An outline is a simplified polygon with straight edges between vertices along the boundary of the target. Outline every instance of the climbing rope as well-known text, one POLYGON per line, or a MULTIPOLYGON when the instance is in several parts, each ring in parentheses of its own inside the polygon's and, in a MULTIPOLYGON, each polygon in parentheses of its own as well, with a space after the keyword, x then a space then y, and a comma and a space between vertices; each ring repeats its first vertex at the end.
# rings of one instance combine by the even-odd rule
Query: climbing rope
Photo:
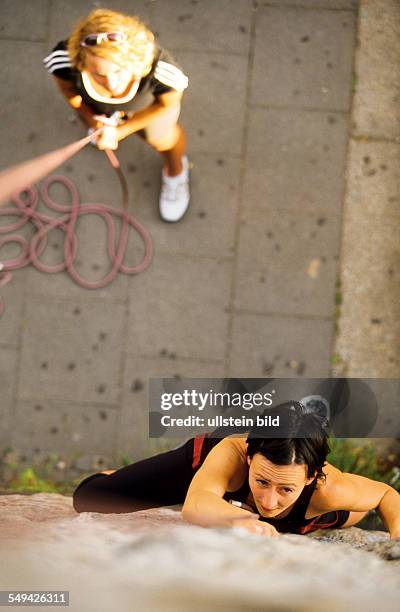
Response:
MULTIPOLYGON (((0 239, 0 250, 5 244, 16 243, 21 251, 16 258, 0 262, 0 287, 6 285, 12 278, 11 270, 19 269, 31 264, 40 272, 55 273, 66 270, 73 281, 83 288, 97 289, 107 286, 121 272, 129 275, 142 273, 152 261, 152 241, 149 233, 135 217, 127 213, 129 200, 127 183, 119 162, 113 151, 104 150, 119 179, 122 192, 123 208, 119 209, 101 204, 81 204, 77 188, 71 180, 62 176, 51 176, 44 180, 39 191, 33 186, 25 187, 14 193, 11 199, 15 206, 0 209, 0 216, 17 216, 18 220, 12 224, 0 226, 0 235, 18 231, 29 223, 37 230, 30 241, 15 233, 0 239), (99 215, 104 221, 108 229, 107 249, 111 267, 104 277, 96 281, 90 281, 82 277, 77 271, 74 262, 78 247, 78 240, 75 232, 75 228, 78 218, 90 214, 99 215), (61 230, 65 233, 64 246, 64 260, 55 265, 44 264, 40 258, 46 249, 48 233, 55 229, 61 230), (144 245, 144 253, 142 261, 134 266, 130 267, 123 263, 126 250, 130 227, 137 231, 144 245), (66 188, 70 196, 70 205, 65 205, 55 202, 49 195, 50 188, 57 183, 66 188), (56 218, 37 211, 40 197, 48 208, 62 214, 56 218), (116 240, 115 217, 121 219, 121 225, 117 245, 116 240)), ((75 143, 41 158, 54 156, 50 163, 55 167, 80 150, 90 141, 86 138, 79 141, 79 149, 75 143), (60 151, 65 152, 60 157, 60 151)), ((38 160, 33 160, 17 168, 0 174, 0 178, 8 173, 8 177, 14 178, 20 168, 30 165, 35 168, 32 173, 24 171, 26 185, 26 175, 33 177, 44 173, 43 164, 39 171, 38 160)), ((0 296, 0 317, 4 309, 4 302, 0 296)))

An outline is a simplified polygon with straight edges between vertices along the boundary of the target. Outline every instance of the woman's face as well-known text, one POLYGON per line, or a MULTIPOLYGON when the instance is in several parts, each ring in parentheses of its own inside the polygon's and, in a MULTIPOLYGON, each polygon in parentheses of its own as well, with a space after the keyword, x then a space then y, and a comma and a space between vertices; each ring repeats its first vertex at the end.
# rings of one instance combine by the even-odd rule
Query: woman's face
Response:
POLYGON ((260 453, 256 453, 252 458, 248 458, 249 468, 249 484, 258 513, 262 516, 268 518, 278 517, 282 513, 290 508, 299 497, 305 485, 309 484, 314 478, 307 478, 307 466, 303 464, 276 465, 270 461, 260 453))
POLYGON ((122 95, 127 89, 135 78, 133 70, 119 65, 107 59, 94 55, 91 53, 87 53, 85 60, 85 69, 96 82, 108 91, 114 96, 122 95))

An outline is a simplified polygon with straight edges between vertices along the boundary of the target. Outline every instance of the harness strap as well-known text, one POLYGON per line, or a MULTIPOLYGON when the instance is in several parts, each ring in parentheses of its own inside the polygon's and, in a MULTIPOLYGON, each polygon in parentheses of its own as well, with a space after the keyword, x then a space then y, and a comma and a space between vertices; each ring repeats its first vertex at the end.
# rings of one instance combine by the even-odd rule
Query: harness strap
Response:
POLYGON ((192 467, 195 471, 200 465, 201 461, 201 456, 204 442, 206 435, 205 433, 199 435, 194 438, 192 467))

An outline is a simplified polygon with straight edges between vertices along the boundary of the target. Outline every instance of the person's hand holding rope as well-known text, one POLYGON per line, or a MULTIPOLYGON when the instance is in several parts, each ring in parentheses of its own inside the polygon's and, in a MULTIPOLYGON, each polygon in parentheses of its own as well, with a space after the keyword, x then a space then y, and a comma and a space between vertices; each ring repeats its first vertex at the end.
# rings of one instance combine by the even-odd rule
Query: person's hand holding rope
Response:
POLYGON ((97 120, 96 128, 102 128, 102 130, 95 140, 95 143, 98 149, 103 150, 107 149, 116 150, 118 147, 119 139, 118 130, 115 123, 115 119, 107 117, 103 115, 96 115, 93 117, 97 120))

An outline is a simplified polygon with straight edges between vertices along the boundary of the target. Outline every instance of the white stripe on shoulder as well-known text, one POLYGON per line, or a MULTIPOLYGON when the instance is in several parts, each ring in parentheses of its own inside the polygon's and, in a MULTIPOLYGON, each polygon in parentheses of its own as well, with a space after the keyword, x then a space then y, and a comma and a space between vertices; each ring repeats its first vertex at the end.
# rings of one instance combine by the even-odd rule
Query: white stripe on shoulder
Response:
POLYGON ((58 60, 54 60, 54 61, 44 66, 48 70, 53 69, 59 65, 60 64, 62 64, 64 68, 65 66, 69 67, 72 67, 72 65, 70 61, 59 58, 58 60))
POLYGON ((47 62, 43 62, 45 66, 49 67, 58 62, 67 62, 71 63, 71 60, 66 56, 62 57, 55 57, 47 62))
POLYGON ((178 75, 182 75, 183 73, 181 69, 174 65, 170 63, 160 60, 157 64, 156 69, 167 71, 172 74, 178 75))
POLYGON ((157 79, 159 82, 180 92, 187 88, 189 82, 185 81, 178 82, 175 80, 171 80, 167 78, 163 77, 158 77, 157 79))
POLYGON ((43 61, 46 62, 50 60, 55 57, 60 56, 69 56, 68 51, 60 50, 56 51, 54 51, 51 53, 46 57, 45 57, 43 61))
POLYGON ((187 88, 188 84, 188 79, 179 68, 176 67, 171 64, 161 61, 157 64, 154 75, 156 79, 162 83, 175 89, 179 91, 182 91, 187 88))
POLYGON ((53 73, 56 70, 62 69, 71 68, 71 64, 69 63, 58 63, 60 64, 56 64, 49 68, 47 68, 47 69, 49 73, 53 73))

